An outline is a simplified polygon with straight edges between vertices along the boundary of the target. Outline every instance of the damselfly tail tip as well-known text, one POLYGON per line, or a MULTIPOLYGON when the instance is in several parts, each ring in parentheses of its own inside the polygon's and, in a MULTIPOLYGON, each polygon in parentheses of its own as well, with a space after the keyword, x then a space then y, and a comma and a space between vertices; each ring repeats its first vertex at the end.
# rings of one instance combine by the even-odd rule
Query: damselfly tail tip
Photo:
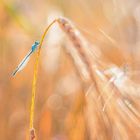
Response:
POLYGON ((17 71, 18 70, 15 71, 11 74, 13 78, 16 74, 17 72, 17 71))
POLYGON ((14 77, 15 75, 15 73, 12 73, 11 76, 14 77))

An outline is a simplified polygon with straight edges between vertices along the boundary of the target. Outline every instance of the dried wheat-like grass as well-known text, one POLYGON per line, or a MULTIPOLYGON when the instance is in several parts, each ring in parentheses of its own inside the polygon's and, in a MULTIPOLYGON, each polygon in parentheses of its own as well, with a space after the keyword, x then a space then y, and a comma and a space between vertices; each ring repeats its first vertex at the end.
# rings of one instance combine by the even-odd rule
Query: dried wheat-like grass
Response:
POLYGON ((60 18, 57 20, 60 26, 68 36, 77 50, 81 57, 81 58, 86 65, 88 69, 90 77, 92 80, 94 84, 94 87, 95 85, 97 89, 97 84, 95 78, 90 60, 86 54, 84 48, 85 47, 87 47, 87 42, 80 33, 73 25, 70 21, 65 18, 60 18))
MULTIPOLYGON (((34 106, 35 94, 37 75, 38 64, 41 48, 42 45, 44 40, 45 36, 47 33, 50 27, 57 21, 60 26, 67 34, 70 38, 74 45, 77 49, 83 59, 84 62, 87 66, 89 70, 89 72, 91 76, 91 78, 94 78, 91 68, 90 62, 88 61, 88 57, 87 59, 85 53, 84 55, 84 50, 82 48, 83 43, 82 45, 82 43, 83 39, 82 41, 79 35, 81 34, 70 24, 70 23, 67 19, 63 18, 59 18, 55 20, 54 20, 47 28, 42 36, 39 47, 37 54, 36 59, 34 70, 34 76, 32 90, 32 101, 31 106, 30 123, 30 128, 33 128, 33 119, 34 115, 33 114, 34 106)), ((94 80, 93 80, 94 82, 96 81, 94 80)))
POLYGON ((83 41, 80 37, 80 33, 73 27, 67 19, 63 18, 59 18, 59 19, 54 20, 46 29, 43 35, 42 36, 40 43, 40 45, 37 53, 35 65, 34 70, 34 75, 32 87, 32 98, 31 102, 30 117, 30 129, 34 131, 30 131, 34 133, 30 133, 31 137, 31 140, 33 140, 35 138, 35 134, 34 125, 33 127, 34 114, 35 98, 36 83, 37 79, 38 66, 40 53, 41 49, 41 47, 43 43, 45 36, 47 33, 50 27, 57 21, 60 26, 67 34, 70 38, 76 48, 81 56, 84 62, 87 66, 89 71, 90 76, 92 79, 96 87, 96 84, 92 70, 90 63, 88 60, 89 60, 86 56, 83 49, 82 48, 82 44, 83 46, 82 41, 83 41))
MULTIPOLYGON (((113 139, 117 137, 121 138, 119 139, 124 139, 127 134, 127 129, 128 127, 131 131, 134 127, 135 131, 131 136, 132 138, 132 136, 137 139, 140 136, 136 133, 139 129, 140 119, 138 111, 137 111, 129 101, 131 99, 131 96, 129 100, 124 95, 120 89, 115 85, 114 80, 110 82, 108 81, 110 81, 109 77, 102 72, 102 66, 94 55, 91 56, 90 49, 88 45, 87 41, 73 25, 70 21, 65 18, 58 18, 53 21, 47 28, 42 36, 40 43, 39 49, 37 53, 35 65, 34 70, 34 76, 32 88, 32 97, 30 119, 30 132, 31 140, 35 139, 35 132, 33 124, 34 116, 34 108, 35 98, 36 84, 38 68, 39 58, 41 49, 45 36, 52 25, 57 22, 70 39, 81 58, 87 69, 90 78, 89 78, 87 84, 88 82, 89 89, 84 89, 84 91, 86 95, 86 100, 87 100, 85 113, 87 118, 87 124, 90 134, 91 139, 113 139), (126 119, 127 115, 129 116, 130 122, 126 122, 125 117, 126 119), (117 122, 119 123, 115 126, 111 126, 112 123, 116 123, 117 122), (112 135, 110 132, 110 128, 112 128, 112 135), (94 130, 94 133, 91 132, 94 130), (122 125, 121 121, 123 121, 122 125), (100 136, 98 135, 100 132, 100 136)), ((137 104, 134 106, 139 106, 138 102, 133 101, 137 104)), ((78 64, 77 66, 75 62, 75 65, 77 68, 78 64)), ((72 57, 73 59, 73 54, 72 57)))

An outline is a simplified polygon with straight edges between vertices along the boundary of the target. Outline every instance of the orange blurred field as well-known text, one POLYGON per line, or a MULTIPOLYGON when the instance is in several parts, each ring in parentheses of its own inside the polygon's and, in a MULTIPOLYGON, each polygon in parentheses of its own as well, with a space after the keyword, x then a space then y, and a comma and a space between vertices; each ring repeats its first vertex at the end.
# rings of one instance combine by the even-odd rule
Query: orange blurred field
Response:
POLYGON ((73 44, 73 40, 69 40, 69 35, 62 30, 58 23, 54 24, 48 33, 43 44, 40 57, 35 103, 35 109, 34 128, 36 132, 36 140, 140 140, 140 50, 140 1, 138 0, 58 0, 32 0, 28 1, 12 0, 0 0, 0 104, 0 140, 29 140, 29 123, 31 98, 33 75, 35 60, 35 54, 33 54, 29 62, 25 68, 14 77, 11 75, 13 71, 30 49, 35 40, 39 40, 45 29, 53 20, 60 17, 64 17, 71 21, 74 26, 83 36, 81 45, 83 48, 85 57, 79 56, 80 52, 73 44), (93 73, 94 78, 90 78, 93 73), (87 60, 89 63, 86 65, 87 60))

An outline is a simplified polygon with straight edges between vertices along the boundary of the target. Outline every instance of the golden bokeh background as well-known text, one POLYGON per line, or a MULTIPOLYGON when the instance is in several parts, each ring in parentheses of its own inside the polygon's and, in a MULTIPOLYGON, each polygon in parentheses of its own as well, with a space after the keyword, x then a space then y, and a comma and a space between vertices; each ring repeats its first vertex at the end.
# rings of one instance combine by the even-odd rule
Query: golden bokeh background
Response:
MULTIPOLYGON (((23 140, 28 139, 29 121, 29 116, 31 97, 31 91, 35 58, 34 53, 26 67, 26 68, 16 75, 16 77, 12 77, 11 74, 22 59, 30 49, 35 40, 39 40, 44 30, 52 20, 60 16, 65 17, 72 21, 84 36, 95 48, 99 49, 103 60, 106 64, 105 69, 107 69, 113 64, 119 67, 123 67, 123 65, 128 64, 130 69, 128 69, 129 73, 138 72, 130 78, 139 86, 140 79, 139 75, 140 65, 140 1, 138 0, 27 0, 0 0, 0 105, 0 140, 23 140)), ((34 122, 36 131, 37 140, 110 140, 131 140, 134 138, 136 140, 140 139, 140 127, 132 129, 131 124, 127 125, 127 122, 124 128, 118 125, 112 124, 115 127, 107 126, 106 129, 103 125, 102 130, 98 129, 100 124, 92 112, 85 113, 86 107, 85 107, 89 102, 89 106, 97 106, 88 99, 86 101, 83 89, 83 85, 77 74, 72 60, 65 48, 72 45, 66 36, 56 23, 50 30, 43 45, 40 60, 38 77, 35 110, 35 118, 34 122), (121 130, 121 135, 113 136, 109 133, 117 133, 121 130), (97 124, 96 128, 95 126, 91 124, 97 124), (134 132, 131 136, 132 130, 134 132)), ((111 112, 115 118, 118 115, 111 112)), ((126 122, 130 121, 126 116, 126 122)), ((137 98, 140 101, 139 95, 137 98)), ((99 116, 98 111, 95 111, 99 116)), ((140 115, 138 119, 140 122, 140 115)))

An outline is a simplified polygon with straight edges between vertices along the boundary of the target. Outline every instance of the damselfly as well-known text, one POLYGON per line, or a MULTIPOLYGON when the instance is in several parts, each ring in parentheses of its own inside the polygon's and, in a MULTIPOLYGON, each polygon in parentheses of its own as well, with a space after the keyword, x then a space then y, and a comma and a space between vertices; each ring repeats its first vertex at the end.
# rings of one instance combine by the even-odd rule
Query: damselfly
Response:
POLYGON ((17 72, 21 71, 26 65, 28 62, 32 53, 36 50, 40 43, 39 41, 35 41, 35 43, 33 44, 31 49, 21 62, 17 67, 13 73, 11 74, 14 76, 15 76, 17 72))

